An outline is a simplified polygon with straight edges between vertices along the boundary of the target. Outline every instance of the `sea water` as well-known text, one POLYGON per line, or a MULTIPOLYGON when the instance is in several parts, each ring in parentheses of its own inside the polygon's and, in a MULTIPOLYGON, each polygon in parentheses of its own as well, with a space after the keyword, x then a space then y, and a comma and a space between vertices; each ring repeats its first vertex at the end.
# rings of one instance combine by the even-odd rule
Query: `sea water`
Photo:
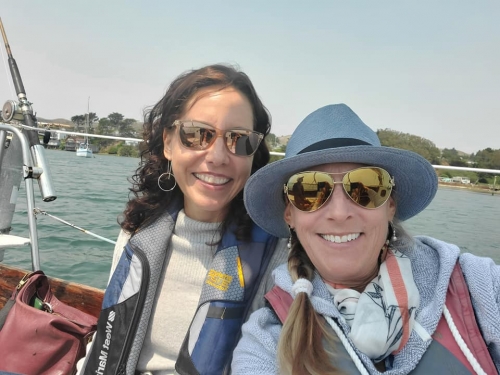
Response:
MULTIPOLYGON (((97 155, 93 158, 76 157, 75 153, 65 151, 45 150, 50 167, 58 199, 48 203, 42 202, 37 186, 35 190, 35 206, 72 224, 115 241, 120 229, 117 219, 124 209, 129 196, 130 178, 138 166, 139 159, 104 155, 97 155)), ((500 265, 500 240, 499 236, 500 204, 500 194, 495 195, 470 192, 464 189, 440 188, 431 204, 420 214, 404 223, 406 228, 413 235, 426 235, 459 245, 462 251, 493 258, 500 265)), ((107 283, 114 246, 61 223, 47 216, 39 215, 37 219, 41 267, 48 275, 103 288, 107 283)), ((22 185, 13 221, 11 235, 28 236, 25 191, 22 185)), ((6 249, 4 263, 27 269, 32 266, 29 247, 6 249)))

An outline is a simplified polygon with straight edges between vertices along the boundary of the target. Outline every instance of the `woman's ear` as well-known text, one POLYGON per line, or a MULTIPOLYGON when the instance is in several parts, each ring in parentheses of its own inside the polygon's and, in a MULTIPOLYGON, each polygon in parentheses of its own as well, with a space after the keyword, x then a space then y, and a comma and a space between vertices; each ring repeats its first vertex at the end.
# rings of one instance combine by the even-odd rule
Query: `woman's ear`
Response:
POLYGON ((390 196, 388 203, 388 209, 387 207, 388 213, 389 221, 392 221, 394 218, 396 210, 396 205, 395 200, 391 197, 390 196))
POLYGON ((166 159, 171 160, 172 160, 172 156, 171 145, 173 137, 174 132, 168 132, 166 128, 163 133, 163 139, 164 155, 166 159))
POLYGON ((292 213, 291 204, 287 202, 286 207, 284 213, 284 219, 287 224, 291 227, 295 227, 293 224, 293 217, 292 213))

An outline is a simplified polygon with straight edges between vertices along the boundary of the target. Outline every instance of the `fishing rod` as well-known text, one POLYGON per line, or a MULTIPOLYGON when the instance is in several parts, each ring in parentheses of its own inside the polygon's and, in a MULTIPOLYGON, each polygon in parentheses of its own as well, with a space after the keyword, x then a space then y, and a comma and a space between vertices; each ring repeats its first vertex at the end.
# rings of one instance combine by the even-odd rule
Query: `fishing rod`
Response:
POLYGON ((45 211, 38 208, 34 208, 34 214, 36 215, 41 214, 52 218, 58 221, 75 229, 79 230, 84 233, 92 236, 112 244, 116 244, 116 242, 96 234, 83 228, 79 227, 60 218, 56 216, 52 215, 45 211))
MULTIPOLYGON (((7 123, 13 120, 19 121, 33 128, 38 128, 36 116, 33 114, 32 103, 28 101, 22 79, 16 62, 12 54, 3 25, 0 17, 0 29, 4 43, 8 58, 8 62, 18 101, 8 100, 3 106, 1 114, 2 119, 7 123)), ((28 140, 33 161, 36 167, 28 177, 37 179, 41 193, 43 201, 50 202, 57 198, 55 191, 52 185, 52 181, 48 164, 45 158, 44 148, 40 143, 37 131, 33 130, 25 131, 26 137, 28 140)))

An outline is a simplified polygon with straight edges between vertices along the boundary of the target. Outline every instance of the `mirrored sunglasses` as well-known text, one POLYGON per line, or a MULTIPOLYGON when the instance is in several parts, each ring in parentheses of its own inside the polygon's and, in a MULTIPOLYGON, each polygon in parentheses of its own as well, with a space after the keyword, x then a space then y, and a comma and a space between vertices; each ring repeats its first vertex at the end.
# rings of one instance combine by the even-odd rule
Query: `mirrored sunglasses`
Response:
POLYGON ((368 209, 374 209, 380 207, 388 200, 395 185, 394 180, 386 170, 378 167, 362 167, 347 172, 331 173, 316 171, 305 171, 292 175, 284 186, 284 192, 293 206, 302 211, 307 212, 314 212, 323 206, 333 194, 335 184, 341 184, 345 192, 353 202, 362 207, 368 209), (344 174, 341 181, 334 181, 332 176, 344 174))
POLYGON ((226 146, 230 153, 241 156, 252 156, 257 150, 264 136, 264 135, 258 132, 244 129, 233 129, 222 131, 202 122, 187 120, 176 120, 172 125, 179 128, 179 134, 182 145, 191 150, 203 150, 207 149, 213 145, 218 136, 222 137, 226 146))

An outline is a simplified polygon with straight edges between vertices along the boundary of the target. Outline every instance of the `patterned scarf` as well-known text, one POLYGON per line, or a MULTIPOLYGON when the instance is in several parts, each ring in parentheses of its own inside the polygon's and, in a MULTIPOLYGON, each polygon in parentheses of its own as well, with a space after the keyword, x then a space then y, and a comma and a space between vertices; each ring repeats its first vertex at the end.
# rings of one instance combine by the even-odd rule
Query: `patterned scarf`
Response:
POLYGON ((407 342, 411 332, 419 324, 415 322, 415 315, 420 300, 418 291, 414 281, 409 258, 398 251, 389 248, 386 259, 380 266, 379 274, 370 282, 362 294, 352 289, 336 289, 331 286, 327 285, 328 289, 334 297, 335 304, 347 323, 352 328, 348 336, 359 350, 376 362, 381 361, 389 355, 398 353, 407 342))

